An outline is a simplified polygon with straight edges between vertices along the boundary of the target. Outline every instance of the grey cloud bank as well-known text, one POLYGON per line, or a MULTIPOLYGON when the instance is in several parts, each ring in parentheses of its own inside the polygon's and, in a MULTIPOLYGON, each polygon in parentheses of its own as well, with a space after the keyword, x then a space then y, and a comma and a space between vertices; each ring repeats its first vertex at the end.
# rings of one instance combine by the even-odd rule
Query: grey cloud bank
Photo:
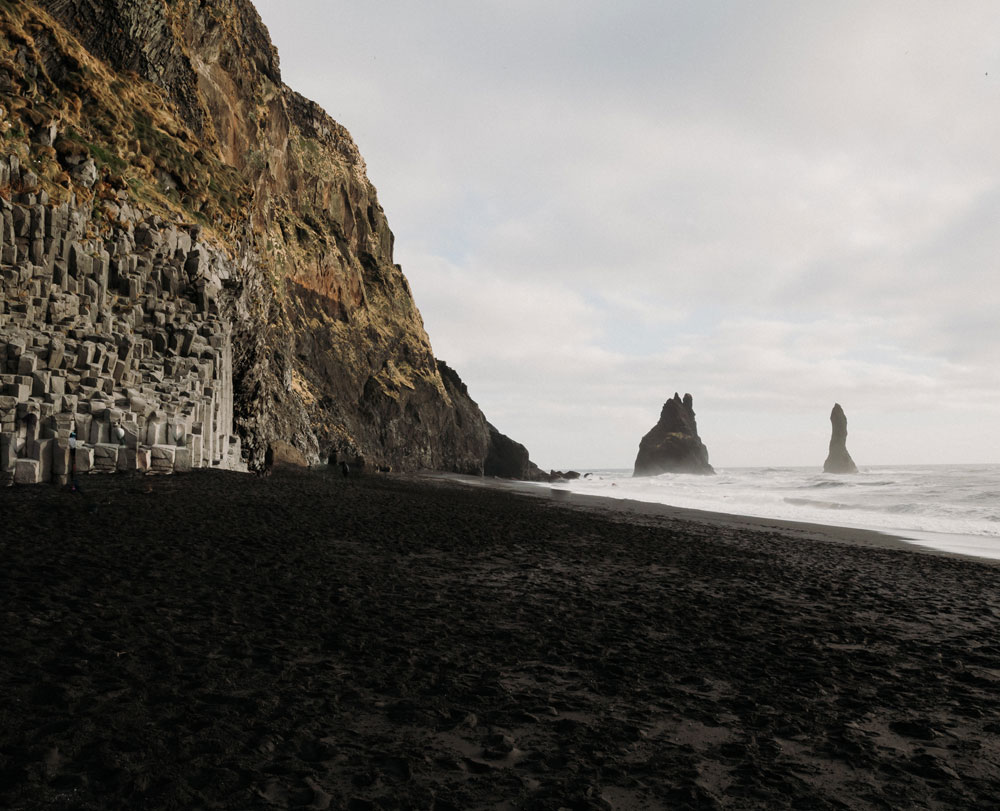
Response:
POLYGON ((521 2, 335 4, 268 0, 256 4, 279 50, 284 79, 351 129, 397 237, 396 256, 410 281, 437 354, 456 367, 491 421, 527 446, 542 467, 629 467, 641 437, 675 389, 694 393, 700 430, 716 466, 798 464, 823 465, 832 403, 841 401, 851 420, 851 451, 858 464, 1000 461, 1000 285, 996 284, 1000 240, 1000 45, 994 35, 998 14, 990 3, 671 3, 521 2))

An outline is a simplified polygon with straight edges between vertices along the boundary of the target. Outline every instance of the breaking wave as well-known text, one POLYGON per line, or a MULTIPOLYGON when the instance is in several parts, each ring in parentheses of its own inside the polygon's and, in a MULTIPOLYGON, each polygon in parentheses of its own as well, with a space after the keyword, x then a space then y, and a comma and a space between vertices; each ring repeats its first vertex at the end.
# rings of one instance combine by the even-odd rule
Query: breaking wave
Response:
POLYGON ((639 500, 710 511, 879 530, 905 537, 941 536, 932 544, 941 548, 948 546, 940 537, 977 538, 974 555, 1000 558, 1000 465, 945 465, 933 466, 868 467, 853 475, 831 475, 808 468, 740 468, 720 469, 715 476, 691 476, 671 474, 633 479, 629 470, 592 470, 590 477, 549 486, 587 494, 639 500))

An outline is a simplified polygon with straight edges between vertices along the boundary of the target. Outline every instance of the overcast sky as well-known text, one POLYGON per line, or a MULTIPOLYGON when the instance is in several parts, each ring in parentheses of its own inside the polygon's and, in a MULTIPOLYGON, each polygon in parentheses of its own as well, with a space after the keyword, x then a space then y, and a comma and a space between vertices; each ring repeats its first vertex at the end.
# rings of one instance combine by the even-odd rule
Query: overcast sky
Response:
POLYGON ((1000 462, 1000 10, 995 2, 670 2, 666 0, 530 0, 324 2, 320 0, 255 0, 279 52, 283 79, 352 131, 396 237, 396 260, 404 267, 437 356, 456 368, 491 422, 524 445, 542 468, 632 467, 639 442, 673 392, 692 392, 701 435, 715 467, 824 463, 833 402, 842 403, 849 421, 848 447, 858 464, 1000 462))

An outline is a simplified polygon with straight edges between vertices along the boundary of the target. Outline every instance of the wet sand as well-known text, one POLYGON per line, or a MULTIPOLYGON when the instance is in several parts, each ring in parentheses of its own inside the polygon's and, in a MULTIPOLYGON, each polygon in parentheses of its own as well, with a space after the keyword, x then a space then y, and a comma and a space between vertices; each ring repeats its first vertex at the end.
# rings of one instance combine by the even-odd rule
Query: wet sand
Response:
POLYGON ((45 486, 0 490, 0 807, 12 809, 324 808, 337 809, 515 809, 987 808, 1000 796, 1000 571, 996 565, 924 552, 876 534, 594 502, 500 487, 473 487, 439 479, 281 472, 265 479, 214 471, 166 478, 90 477, 80 494, 45 486))
MULTIPOLYGON (((577 493, 545 484, 487 478, 448 473, 427 472, 417 475, 418 479, 433 482, 447 482, 476 487, 483 487, 557 501, 560 505, 591 511, 613 520, 662 526, 663 520, 682 519, 693 522, 724 526, 728 530, 766 530, 777 531, 790 538, 887 549, 915 550, 919 546, 890 533, 871 529, 822 525, 783 519, 748 516, 695 509, 629 499, 621 499, 577 493)), ((957 555, 923 546, 923 550, 932 554, 957 555)))

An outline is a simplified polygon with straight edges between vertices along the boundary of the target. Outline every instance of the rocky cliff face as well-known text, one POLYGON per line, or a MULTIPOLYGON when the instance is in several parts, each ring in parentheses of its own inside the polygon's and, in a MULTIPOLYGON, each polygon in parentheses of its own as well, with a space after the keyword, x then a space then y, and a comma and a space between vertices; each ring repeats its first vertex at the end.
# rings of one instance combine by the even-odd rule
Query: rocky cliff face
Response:
POLYGON ((95 454, 107 453, 120 423, 126 433, 113 464, 127 470, 176 453, 154 446, 193 449, 192 464, 261 465, 269 443, 286 439, 313 463, 332 456, 400 469, 429 468, 481 473, 491 445, 489 425, 455 373, 436 360, 402 269, 393 262, 393 236, 350 134, 314 104, 282 84, 276 52, 254 8, 245 0, 155 0, 37 0, 3 4, 0 26, 0 193, 3 221, 0 263, 0 434, 7 436, 0 476, 11 476, 20 457, 25 479, 35 474, 26 461, 55 465, 41 441, 65 442, 72 427, 95 454))
POLYGON ((845 413, 839 403, 835 403, 830 416, 832 430, 828 456, 824 464, 824 472, 839 474, 850 474, 859 472, 846 447, 847 429, 847 421, 845 413))
POLYGON ((634 476, 656 475, 667 472, 699 474, 713 474, 714 470, 708 462, 708 451, 698 435, 691 394, 685 394, 683 400, 676 394, 664 404, 657 424, 642 438, 634 467, 634 476))

